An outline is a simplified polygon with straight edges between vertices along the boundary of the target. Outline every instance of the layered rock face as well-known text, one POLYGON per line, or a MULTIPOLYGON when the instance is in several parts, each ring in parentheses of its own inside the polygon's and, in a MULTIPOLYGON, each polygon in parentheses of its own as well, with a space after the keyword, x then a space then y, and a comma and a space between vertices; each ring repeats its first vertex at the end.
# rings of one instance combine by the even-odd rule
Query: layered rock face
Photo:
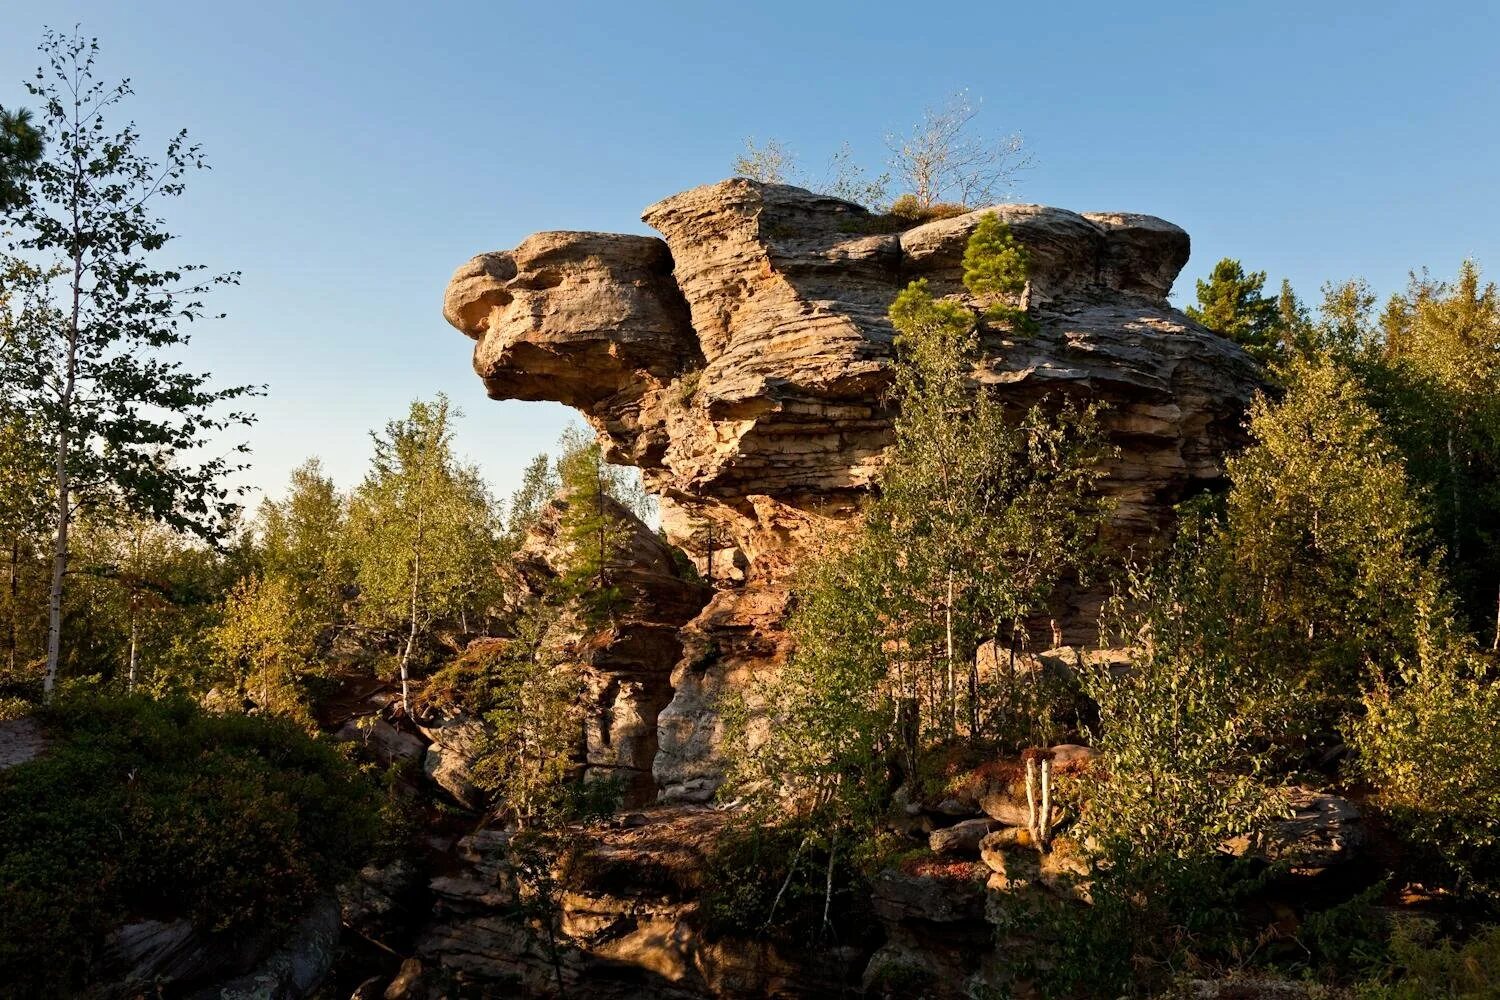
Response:
MULTIPOLYGON (((643 804, 657 797, 652 768, 658 752, 658 716, 671 700, 670 674, 684 651, 680 629, 697 615, 710 598, 709 587, 681 577, 668 546, 627 509, 606 497, 605 515, 620 528, 621 537, 609 565, 610 580, 619 597, 606 623, 568 622, 569 637, 561 649, 565 665, 579 672, 585 686, 584 728, 581 752, 586 778, 615 777, 622 781, 628 806, 643 804)), ((522 589, 540 598, 555 579, 565 572, 575 557, 561 527, 567 500, 554 499, 544 510, 515 557, 514 568, 522 589)))
MULTIPOLYGON (((803 555, 856 512, 891 441, 892 330, 887 305, 910 280, 926 278, 935 292, 965 301, 960 258, 983 211, 994 211, 1029 250, 1033 268, 1022 300, 1036 324, 1024 334, 984 328, 975 382, 1018 408, 1065 397, 1103 403, 1105 429, 1118 450, 1104 488, 1116 504, 1107 541, 1121 549, 1145 540, 1165 522, 1173 504, 1222 477, 1221 455, 1238 439, 1244 409, 1261 378, 1257 366, 1238 347, 1188 320, 1165 299, 1189 253, 1187 233, 1153 217, 1007 204, 915 227, 794 187, 734 179, 681 193, 649 207, 642 218, 664 238, 568 232, 536 234, 513 251, 480 255, 459 269, 448 289, 444 315, 475 342, 474 364, 492 397, 557 400, 580 410, 607 445, 609 460, 638 466, 662 502, 663 529, 721 588, 684 633, 684 653, 671 675, 672 698, 660 715, 656 781, 676 796, 703 797, 717 781, 715 693, 780 664, 787 574, 803 555)), ((1048 644, 1093 642, 1102 592, 1068 585, 1055 596, 1048 644)))

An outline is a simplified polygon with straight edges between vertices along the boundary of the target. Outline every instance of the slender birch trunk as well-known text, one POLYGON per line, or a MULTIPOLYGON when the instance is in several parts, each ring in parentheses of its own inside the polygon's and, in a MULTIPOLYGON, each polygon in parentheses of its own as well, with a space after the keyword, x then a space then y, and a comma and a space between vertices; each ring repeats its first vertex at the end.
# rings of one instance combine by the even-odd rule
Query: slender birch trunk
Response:
POLYGON ((402 691, 401 706, 403 712, 409 714, 409 664, 413 653, 418 627, 419 584, 421 571, 421 552, 423 537, 423 513, 419 506, 417 517, 416 543, 413 552, 413 568, 410 595, 410 620, 408 637, 400 664, 400 672, 402 691))
POLYGON ((130 624, 130 633, 127 684, 127 693, 133 693, 135 685, 138 659, 138 615, 134 597, 132 597, 130 624))
MULTIPOLYGON (((77 353, 81 312, 83 260, 81 243, 75 242, 73 257, 72 299, 63 384, 59 397, 55 467, 56 508, 51 580, 49 594, 49 624, 46 666, 43 682, 43 701, 50 704, 55 688, 60 658, 63 584, 69 556, 69 531, 71 516, 71 486, 69 468, 71 411, 77 374, 77 353)), ((75 190, 73 217, 74 233, 78 232, 77 194, 75 190)))
POLYGON ((951 567, 947 573, 947 588, 945 608, 945 642, 948 696, 948 711, 950 728, 956 736, 958 730, 957 693, 956 682, 953 625, 954 573, 951 567))
POLYGON ((18 614, 18 606, 19 590, 18 586, 19 538, 15 537, 11 540, 10 551, 8 587, 9 591, 9 610, 7 660, 8 672, 13 676, 15 670, 19 637, 18 614))

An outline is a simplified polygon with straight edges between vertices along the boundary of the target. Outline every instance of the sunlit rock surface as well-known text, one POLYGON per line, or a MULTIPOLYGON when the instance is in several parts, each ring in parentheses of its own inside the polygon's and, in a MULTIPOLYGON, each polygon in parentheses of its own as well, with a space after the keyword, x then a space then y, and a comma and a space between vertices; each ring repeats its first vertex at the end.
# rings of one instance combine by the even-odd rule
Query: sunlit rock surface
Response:
MULTIPOLYGON (((1240 348, 1194 323, 1165 300, 1190 251, 1186 232, 1151 216, 1008 204, 911 228, 850 203, 797 188, 737 178, 683 192, 648 207, 642 218, 664 238, 571 232, 536 234, 511 251, 482 254, 461 267, 448 287, 444 315, 475 344, 474 367, 494 398, 552 399, 578 408, 607 444, 609 460, 638 466, 662 502, 662 529, 722 588, 683 632, 683 656, 671 668, 671 697, 660 714, 655 780, 671 797, 705 799, 718 781, 715 751, 721 728, 713 699, 784 661, 785 577, 812 545, 856 513, 891 442, 892 331, 885 309, 906 282, 926 277, 935 292, 964 299, 961 258, 966 241, 985 210, 996 212, 1030 253, 1033 274, 1022 300, 1036 322, 1024 335, 986 328, 975 380, 1018 408, 1063 397, 1105 404, 1103 422, 1116 451, 1104 488, 1115 505, 1106 540, 1119 552, 1146 540, 1166 522, 1175 503, 1222 478, 1222 456, 1238 440, 1244 410, 1262 375, 1240 348)), ((1068 583, 1060 588, 1038 630, 1043 647, 1095 642, 1102 590, 1068 583)))

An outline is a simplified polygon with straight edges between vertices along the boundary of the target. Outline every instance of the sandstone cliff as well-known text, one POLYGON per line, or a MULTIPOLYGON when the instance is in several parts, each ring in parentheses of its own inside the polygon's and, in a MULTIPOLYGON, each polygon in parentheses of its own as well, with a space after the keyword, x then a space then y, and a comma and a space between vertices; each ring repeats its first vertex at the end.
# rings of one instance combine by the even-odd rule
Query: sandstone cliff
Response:
MULTIPOLYGON (((664 238, 573 232, 537 233, 513 250, 479 255, 458 269, 447 290, 444 311, 449 322, 476 341, 473 365, 494 398, 550 399, 578 408, 607 445, 609 460, 638 466, 662 504, 663 530, 719 585, 710 602, 682 631, 683 653, 671 670, 670 699, 657 719, 656 781, 670 797, 705 798, 717 782, 715 694, 781 662, 787 574, 809 547, 856 511, 890 442, 892 337, 885 308, 907 281, 926 277, 936 292, 963 298, 961 252, 982 211, 913 227, 798 188, 734 179, 680 193, 648 208, 642 218, 664 238)), ((1105 487, 1116 504, 1108 541, 1119 550, 1142 541, 1163 525, 1174 503, 1221 478, 1221 455, 1233 444, 1261 373, 1248 355, 1167 305, 1166 297, 1190 250, 1186 232, 1155 217, 1118 213, 1081 214, 1032 204, 993 207, 1031 254, 1032 274, 1022 301, 1037 323, 1026 335, 983 330, 984 360, 974 380, 1019 407, 1059 395, 1102 402, 1107 433, 1119 450, 1105 487)), ((1072 585, 1056 594, 1051 625, 1066 643, 1093 642, 1102 592, 1072 585)))

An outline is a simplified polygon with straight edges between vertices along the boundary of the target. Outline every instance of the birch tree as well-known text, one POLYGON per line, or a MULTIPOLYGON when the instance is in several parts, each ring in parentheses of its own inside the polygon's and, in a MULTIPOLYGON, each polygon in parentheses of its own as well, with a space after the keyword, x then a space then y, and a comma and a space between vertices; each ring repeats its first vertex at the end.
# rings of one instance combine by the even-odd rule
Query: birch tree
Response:
POLYGON ((388 423, 383 433, 373 435, 375 450, 371 471, 352 495, 350 523, 359 591, 358 618, 371 631, 402 635, 399 662, 403 708, 409 707, 411 664, 441 618, 460 622, 486 604, 500 537, 489 493, 475 468, 459 463, 452 450, 454 412, 441 394, 432 402, 414 401, 406 418, 388 423))
POLYGON ((159 202, 182 195, 188 175, 206 166, 201 150, 181 131, 168 141, 159 161, 142 152, 143 139, 131 122, 112 130, 105 122, 133 94, 128 81, 111 86, 95 78, 96 41, 48 31, 39 47, 47 64, 27 87, 40 106, 37 127, 45 137, 46 153, 21 174, 29 197, 11 216, 9 280, 19 283, 1 290, 21 300, 0 359, 6 388, 21 410, 37 417, 52 453, 51 515, 52 549, 44 697, 54 690, 62 645, 62 606, 69 561, 69 529, 80 506, 106 493, 135 513, 214 540, 237 508, 225 481, 246 446, 228 446, 212 457, 198 451, 211 436, 253 420, 246 412, 225 412, 222 405, 254 393, 253 387, 212 388, 208 376, 187 371, 169 352, 187 343, 187 326, 206 316, 204 298, 214 286, 236 281, 235 274, 208 276, 201 265, 163 265, 158 262, 174 237, 155 213, 159 202))
POLYGON ((895 178, 923 209, 945 202, 971 207, 989 204, 1008 193, 1018 175, 1031 165, 1020 134, 987 136, 976 129, 981 108, 962 90, 942 104, 925 108, 921 119, 909 132, 886 137, 895 178))
POLYGON ((1040 738, 1014 718, 1005 682, 981 684, 974 653, 985 640, 1003 648, 1016 642, 1028 618, 1047 609, 1047 599, 1066 573, 1087 567, 1105 508, 1095 489, 1104 450, 1093 410, 1064 404, 1012 414, 978 384, 980 323, 1017 327, 1027 321, 1009 298, 1027 263, 993 215, 969 242, 965 281, 975 305, 934 297, 923 280, 910 284, 890 307, 897 338, 895 441, 861 525, 802 573, 789 628, 797 645, 790 664, 759 700, 777 709, 763 741, 748 749, 758 720, 743 700, 727 704, 732 776, 741 787, 800 792, 815 805, 833 804, 855 822, 871 816, 886 754, 894 754, 911 773, 923 747, 960 737, 992 745, 1040 738))

